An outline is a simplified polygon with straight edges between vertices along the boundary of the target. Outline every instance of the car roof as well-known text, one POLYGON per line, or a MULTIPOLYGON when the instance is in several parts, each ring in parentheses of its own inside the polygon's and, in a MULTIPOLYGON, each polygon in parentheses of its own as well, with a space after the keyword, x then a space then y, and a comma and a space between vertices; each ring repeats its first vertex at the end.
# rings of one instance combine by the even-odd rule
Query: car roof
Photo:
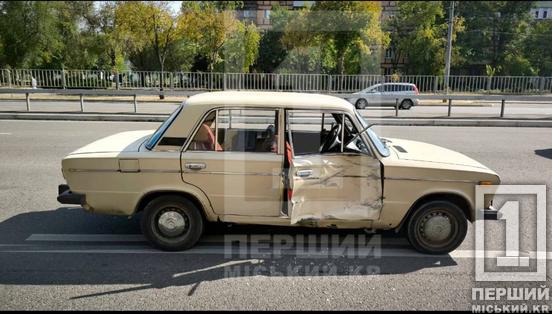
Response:
POLYGON ((223 107, 233 107, 244 108, 249 107, 257 109, 262 108, 272 109, 279 108, 308 109, 326 110, 339 111, 353 114, 354 106, 346 100, 338 97, 326 95, 306 93, 280 92, 244 91, 218 91, 216 92, 207 92, 194 95, 188 98, 185 102, 183 108, 173 122, 167 129, 163 135, 163 138, 175 138, 188 137, 199 120, 202 119, 207 112, 213 109, 223 107))
POLYGON ((374 86, 379 85, 416 85, 413 83, 397 82, 385 82, 387 83, 382 83, 374 85, 374 86))
POLYGON ((334 96, 310 93, 284 92, 248 91, 219 91, 215 92, 209 92, 193 95, 186 101, 186 105, 191 106, 202 106, 205 111, 210 107, 230 106, 245 107, 265 107, 272 108, 281 107, 286 108, 319 109, 337 109, 347 111, 353 110, 353 105, 344 99, 334 96))

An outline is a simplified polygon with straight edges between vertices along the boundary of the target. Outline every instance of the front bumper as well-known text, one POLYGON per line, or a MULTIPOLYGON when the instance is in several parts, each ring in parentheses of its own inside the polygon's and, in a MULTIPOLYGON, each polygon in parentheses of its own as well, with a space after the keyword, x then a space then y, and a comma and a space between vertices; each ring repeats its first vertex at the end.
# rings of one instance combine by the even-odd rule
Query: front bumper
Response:
POLYGON ((62 204, 69 204, 84 205, 85 201, 85 195, 80 193, 76 193, 72 192, 67 184, 62 184, 58 186, 58 195, 57 200, 62 204))
POLYGON ((483 220, 499 220, 501 217, 501 213, 492 206, 488 206, 490 207, 482 210, 481 209, 481 213, 479 216, 480 218, 481 216, 483 220))

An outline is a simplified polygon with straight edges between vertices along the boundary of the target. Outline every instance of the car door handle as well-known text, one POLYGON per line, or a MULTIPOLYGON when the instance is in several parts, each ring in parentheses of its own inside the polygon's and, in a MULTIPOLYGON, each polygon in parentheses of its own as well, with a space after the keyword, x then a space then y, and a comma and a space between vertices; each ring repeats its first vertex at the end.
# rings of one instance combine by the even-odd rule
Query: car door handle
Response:
POLYGON ((204 169, 206 168, 206 164, 204 163, 186 163, 185 166, 185 168, 193 170, 197 170, 204 169))
POLYGON ((296 173, 297 176, 300 177, 307 177, 311 176, 313 171, 310 169, 306 169, 304 170, 298 170, 296 173))

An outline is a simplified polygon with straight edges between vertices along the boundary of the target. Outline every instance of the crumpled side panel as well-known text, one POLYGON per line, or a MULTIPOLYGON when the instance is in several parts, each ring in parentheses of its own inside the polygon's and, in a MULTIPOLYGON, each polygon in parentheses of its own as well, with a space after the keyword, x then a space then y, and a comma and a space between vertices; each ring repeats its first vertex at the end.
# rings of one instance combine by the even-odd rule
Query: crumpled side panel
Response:
POLYGON ((346 220, 373 220, 378 219, 382 208, 382 192, 379 161, 369 156, 329 155, 319 155, 317 156, 296 156, 293 161, 292 175, 293 179, 291 183, 293 189, 293 193, 290 217, 293 224, 309 220, 329 220, 333 219, 346 220), (296 175, 297 171, 311 169, 313 173, 308 177, 300 177, 296 175))

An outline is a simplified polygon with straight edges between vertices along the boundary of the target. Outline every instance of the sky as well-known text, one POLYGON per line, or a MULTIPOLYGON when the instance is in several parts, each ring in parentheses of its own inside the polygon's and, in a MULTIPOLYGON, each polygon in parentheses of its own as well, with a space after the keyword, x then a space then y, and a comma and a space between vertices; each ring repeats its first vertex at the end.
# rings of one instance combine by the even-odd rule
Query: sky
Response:
MULTIPOLYGON (((170 7, 173 12, 174 13, 178 13, 180 9, 182 1, 168 1, 170 7)), ((96 6, 96 9, 103 1, 94 1, 94 5, 96 6)))
POLYGON ((178 12, 180 9, 182 1, 170 1, 169 5, 174 13, 178 13, 178 12))

